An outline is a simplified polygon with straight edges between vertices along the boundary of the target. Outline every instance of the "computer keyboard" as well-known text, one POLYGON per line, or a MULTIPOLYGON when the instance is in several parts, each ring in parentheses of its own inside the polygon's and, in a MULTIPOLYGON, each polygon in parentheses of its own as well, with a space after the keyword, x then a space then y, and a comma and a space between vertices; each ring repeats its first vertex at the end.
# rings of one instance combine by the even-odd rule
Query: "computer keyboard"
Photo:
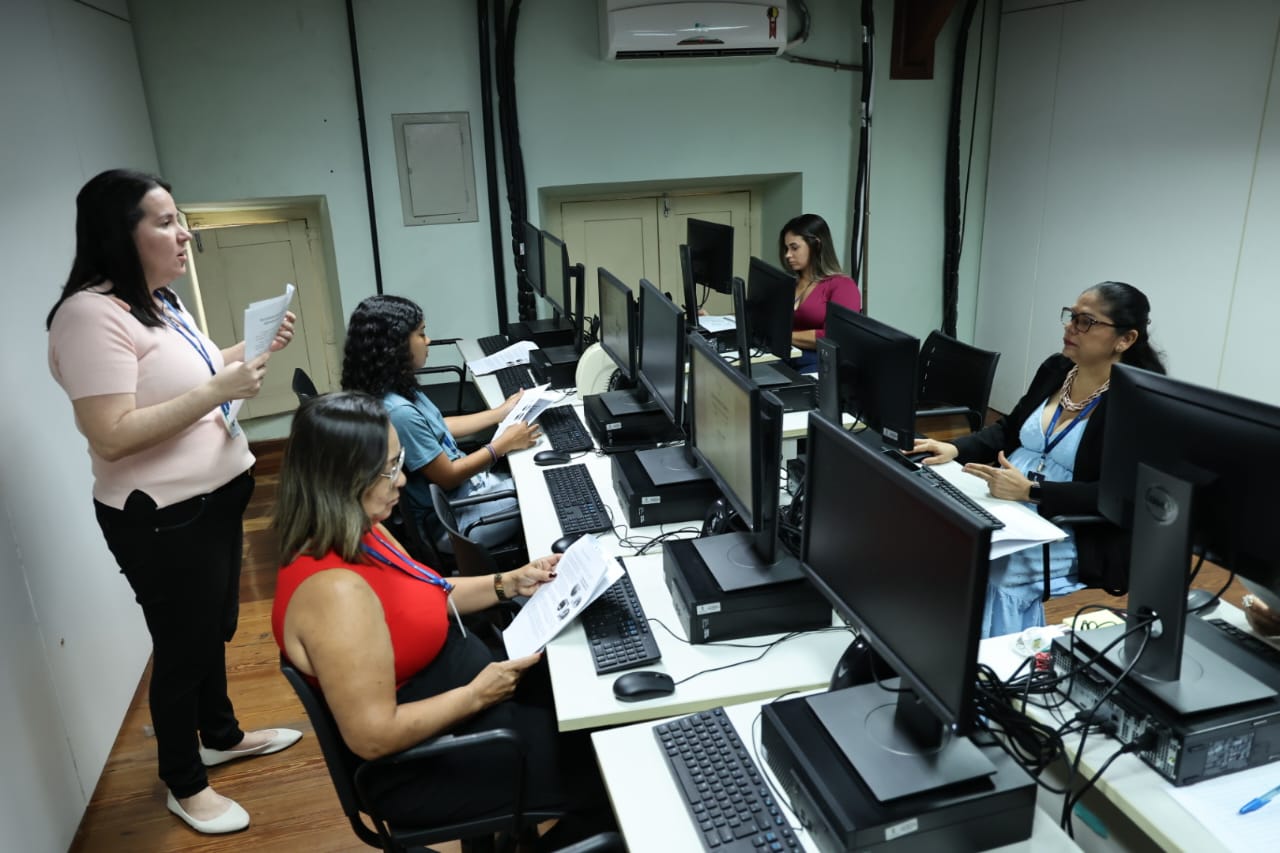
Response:
POLYGON ((555 450, 571 453, 593 450, 594 446, 592 438, 571 406, 552 406, 543 411, 537 422, 555 450))
POLYGON ((479 338, 476 340, 484 356, 492 355, 504 349, 509 345, 509 341, 505 335, 498 334, 479 338))
POLYGON ((625 574, 585 609, 581 616, 583 626, 589 640, 596 673, 604 674, 650 664, 661 660, 661 655, 629 575, 625 574))
POLYGON ((764 778, 722 708, 718 707, 654 727, 654 732, 683 796, 689 813, 702 835, 704 850, 731 853, 739 851, 785 851, 801 849, 764 778))
POLYGON ((1240 648, 1250 652, 1276 666, 1280 666, 1280 649, 1256 637, 1242 629, 1221 618, 1210 618, 1202 620, 1221 632, 1236 645, 1240 648))
POLYGON ((603 504, 585 465, 579 463, 545 469, 543 473, 550 497, 564 535, 610 530, 612 526, 603 504))
POLYGON ((492 374, 499 382, 501 393, 504 397, 508 397, 520 390, 535 387, 536 383, 527 365, 512 365, 500 368, 492 374))
POLYGON ((926 482, 940 490, 962 507, 978 518, 985 521, 991 525, 993 529, 1000 529, 1005 526, 1004 522, 983 508, 957 487, 929 467, 925 466, 918 469, 918 475, 923 478, 926 482))

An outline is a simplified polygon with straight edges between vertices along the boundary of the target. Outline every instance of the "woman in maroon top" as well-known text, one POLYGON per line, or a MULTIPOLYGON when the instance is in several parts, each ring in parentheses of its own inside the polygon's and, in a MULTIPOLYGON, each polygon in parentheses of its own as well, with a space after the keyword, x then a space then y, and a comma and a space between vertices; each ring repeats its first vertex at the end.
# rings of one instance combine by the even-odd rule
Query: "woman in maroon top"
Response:
MULTIPOLYGON (((602 790, 589 749, 560 741, 540 653, 513 660, 495 660, 487 645, 461 629, 459 616, 484 609, 513 596, 530 596, 554 577, 559 556, 544 557, 507 573, 481 577, 444 577, 411 559, 383 525, 405 484, 402 445, 380 401, 358 391, 321 395, 304 403, 296 414, 282 464, 276 518, 282 562, 271 619, 277 643, 294 666, 319 684, 345 743, 359 758, 370 760, 401 751, 437 734, 515 728, 526 742, 526 808, 581 808, 602 790)), ((388 820, 410 823, 459 819, 509 807, 487 781, 504 772, 504 760, 477 748, 465 760, 442 758, 424 772, 419 765, 387 783, 375 797, 388 820)))
POLYGON ((801 372, 817 370, 816 345, 823 336, 828 302, 835 302, 855 311, 861 309, 861 297, 857 284, 841 270, 831 233, 825 220, 815 214, 801 214, 783 225, 779 237, 779 257, 784 267, 797 275, 794 305, 792 344, 803 352, 792 365, 801 372))

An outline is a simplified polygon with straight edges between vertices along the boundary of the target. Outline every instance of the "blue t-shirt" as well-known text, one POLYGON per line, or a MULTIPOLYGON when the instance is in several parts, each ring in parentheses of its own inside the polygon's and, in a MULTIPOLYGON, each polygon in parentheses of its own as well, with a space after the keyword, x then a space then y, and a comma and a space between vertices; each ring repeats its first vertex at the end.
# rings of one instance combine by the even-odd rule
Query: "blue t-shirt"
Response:
POLYGON ((406 488, 412 504, 422 512, 432 506, 429 484, 418 472, 444 452, 452 462, 464 456, 447 428, 442 413, 422 392, 417 392, 414 400, 410 401, 395 392, 390 392, 382 400, 405 451, 405 468, 408 475, 406 488))

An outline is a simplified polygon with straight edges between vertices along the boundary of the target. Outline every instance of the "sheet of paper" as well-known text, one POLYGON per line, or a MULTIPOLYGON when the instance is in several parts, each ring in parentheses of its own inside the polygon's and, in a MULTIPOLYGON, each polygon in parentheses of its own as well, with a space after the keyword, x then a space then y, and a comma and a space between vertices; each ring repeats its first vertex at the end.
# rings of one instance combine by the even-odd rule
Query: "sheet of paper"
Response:
POLYGON ((964 473, 962 466, 954 461, 933 467, 935 471, 949 481, 980 506, 1004 522, 1005 528, 993 531, 990 558, 996 559, 1027 548, 1039 546, 1046 542, 1060 541, 1066 538, 1065 531, 1045 519, 1033 510, 1017 502, 997 499, 990 496, 984 481, 972 475, 964 473))
POLYGON ((478 376, 493 373, 503 367, 530 363, 530 351, 539 348, 533 341, 518 341, 492 355, 467 362, 467 366, 474 375, 478 376))
POLYGON ((296 289, 292 283, 286 283, 283 295, 252 303, 246 307, 244 318, 245 361, 250 361, 267 352, 283 320, 296 289))
POLYGON ((698 323, 701 328, 709 332, 714 333, 734 330, 736 327, 736 319, 734 315, 703 315, 698 317, 698 323))
POLYGON ((593 535, 585 535, 576 541, 563 555, 556 569, 557 577, 537 590, 503 633, 504 645, 510 658, 522 657, 539 651, 593 601, 621 577, 624 571, 616 560, 606 557, 593 535))
POLYGON ((546 407, 564 398, 563 392, 549 392, 549 383, 525 390, 512 409, 496 427, 494 435, 500 435, 510 425, 517 422, 532 422, 546 407))
POLYGON ((1243 815, 1239 813, 1242 806, 1280 785, 1280 764, 1269 764, 1178 788, 1169 787, 1169 795, 1207 829, 1227 849, 1242 851, 1260 851, 1275 848, 1280 835, 1280 796, 1262 807, 1243 815))

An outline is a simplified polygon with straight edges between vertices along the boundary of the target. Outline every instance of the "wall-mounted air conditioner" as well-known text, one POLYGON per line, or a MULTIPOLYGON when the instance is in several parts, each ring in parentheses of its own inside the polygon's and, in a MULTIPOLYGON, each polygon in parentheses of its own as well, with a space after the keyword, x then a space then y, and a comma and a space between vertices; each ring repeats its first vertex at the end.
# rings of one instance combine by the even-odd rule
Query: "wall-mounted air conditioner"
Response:
POLYGON ((601 44, 604 58, 609 60, 695 57, 773 56, 783 52, 787 41, 786 2, 775 5, 749 0, 601 0, 600 13, 601 44))

